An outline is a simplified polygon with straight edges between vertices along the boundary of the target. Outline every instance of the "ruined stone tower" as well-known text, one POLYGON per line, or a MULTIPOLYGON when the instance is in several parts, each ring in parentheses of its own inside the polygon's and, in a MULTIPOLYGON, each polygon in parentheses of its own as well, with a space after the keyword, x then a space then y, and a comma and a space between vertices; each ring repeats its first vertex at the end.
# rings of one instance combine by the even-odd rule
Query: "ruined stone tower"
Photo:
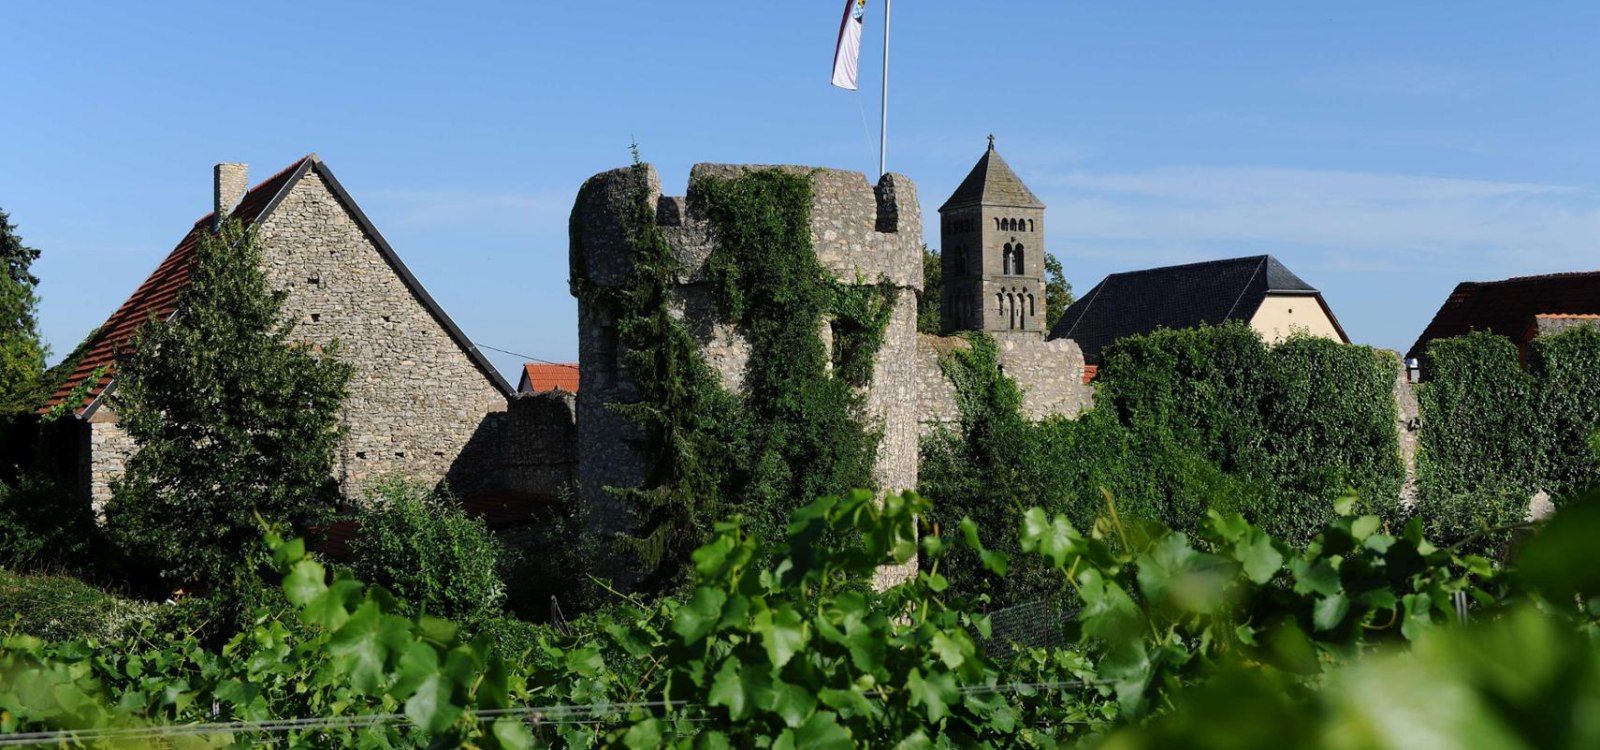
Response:
POLYGON ((994 148, 994 138, 990 136, 988 149, 940 210, 942 274, 941 325, 946 334, 973 329, 1007 337, 1020 335, 1041 338, 1045 333, 1044 261, 1044 206, 1017 176, 994 148))
MULTIPOLYGON (((917 487, 918 431, 916 299, 921 287, 921 216, 914 185, 902 175, 884 175, 874 187, 861 173, 817 168, 700 164, 693 167, 687 196, 663 196, 655 170, 645 165, 644 191, 676 260, 670 305, 696 339, 702 359, 729 393, 740 393, 752 349, 743 332, 716 309, 707 267, 716 243, 698 191, 701 177, 732 179, 762 168, 807 174, 812 184, 810 227, 812 249, 821 265, 840 283, 888 285, 899 290, 876 356, 860 419, 881 432, 872 477, 879 490, 898 491, 917 487)), ((640 400, 637 382, 627 367, 615 312, 583 296, 575 281, 574 292, 579 298, 579 351, 582 386, 577 395, 579 501, 586 505, 591 523, 613 532, 630 525, 628 511, 607 487, 636 487, 645 480, 646 434, 613 407, 640 400)), ((624 286, 633 266, 635 253, 627 229, 638 178, 628 167, 590 177, 579 194, 571 216, 572 278, 600 288, 624 286)))

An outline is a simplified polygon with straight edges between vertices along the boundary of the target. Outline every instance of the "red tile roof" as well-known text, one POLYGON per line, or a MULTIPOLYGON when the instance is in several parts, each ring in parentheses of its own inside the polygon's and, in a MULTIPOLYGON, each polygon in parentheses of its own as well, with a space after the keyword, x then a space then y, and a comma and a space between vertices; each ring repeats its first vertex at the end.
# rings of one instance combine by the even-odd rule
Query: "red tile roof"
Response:
POLYGON ((558 364, 526 363, 518 390, 527 394, 552 390, 557 388, 576 394, 579 388, 579 371, 577 363, 558 364))
POLYGON ((1407 354, 1408 359, 1424 357, 1428 343, 1436 339, 1454 337, 1476 330, 1490 331, 1515 340, 1527 331, 1536 314, 1557 314, 1566 317, 1600 314, 1600 271, 1520 277, 1490 282, 1466 282, 1458 285, 1407 354))
MULTIPOLYGON (((72 404, 73 414, 79 414, 100 398, 114 379, 116 360, 130 351, 138 330, 150 319, 166 319, 173 313, 180 292, 189 283, 189 272, 200 233, 209 229, 212 219, 212 212, 199 219, 164 261, 80 348, 83 353, 75 368, 46 401, 40 412, 45 412, 58 405, 99 369, 102 376, 88 388, 81 403, 72 404)), ((248 224, 254 221, 275 204, 279 193, 291 182, 294 175, 313 157, 307 156, 248 191, 231 215, 248 224)))

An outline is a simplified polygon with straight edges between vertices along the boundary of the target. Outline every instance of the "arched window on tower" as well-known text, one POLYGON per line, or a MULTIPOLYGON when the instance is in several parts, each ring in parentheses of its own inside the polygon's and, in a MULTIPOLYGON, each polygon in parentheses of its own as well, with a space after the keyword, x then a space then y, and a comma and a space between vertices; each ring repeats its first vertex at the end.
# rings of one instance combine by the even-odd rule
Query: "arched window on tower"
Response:
POLYGON ((1034 219, 1027 219, 1028 227, 1027 231, 1031 232, 1035 232, 1034 225, 1034 219))
POLYGON ((1024 260, 1023 245, 1019 243, 1015 245, 1014 251, 1011 255, 1013 262, 1013 268, 1012 273, 1015 275, 1022 275, 1025 273, 1024 266, 1024 260))
POLYGON ((1016 315, 1014 294, 1005 294, 1006 302, 1006 315, 1008 322, 1008 329, 1014 329, 1016 325, 1016 315))
POLYGON ((1006 314, 1005 307, 1005 302, 1004 295, 998 291, 996 295, 997 299, 997 316, 1002 317, 1006 314))
POLYGON ((1010 269, 1013 263, 1013 247, 1011 243, 1006 243, 1003 247, 1002 269, 1001 270, 1003 274, 1010 273, 1010 269))
POLYGON ((1032 317, 1036 315, 1034 296, 1030 292, 1027 297, 1028 316, 1032 317))

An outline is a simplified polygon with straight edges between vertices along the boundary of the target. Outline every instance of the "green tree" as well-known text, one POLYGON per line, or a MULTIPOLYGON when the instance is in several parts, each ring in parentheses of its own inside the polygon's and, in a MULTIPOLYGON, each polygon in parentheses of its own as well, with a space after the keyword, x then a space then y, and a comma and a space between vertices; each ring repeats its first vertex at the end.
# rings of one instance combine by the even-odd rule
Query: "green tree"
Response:
POLYGON ((0 210, 0 422, 32 410, 42 396, 44 361, 47 351, 38 334, 36 315, 37 297, 34 290, 39 280, 30 272, 31 263, 39 257, 39 250, 25 246, 4 212, 0 210))
POLYGON ((1045 258, 1045 268, 1047 276, 1045 288, 1046 318, 1046 331, 1051 330, 1074 300, 1071 284, 1065 280, 1062 264, 1054 255, 1046 253, 1045 258))
POLYGON ((942 333, 941 314, 942 288, 942 264, 939 252, 924 244, 922 248, 923 290, 918 301, 918 309, 917 332, 937 335, 942 333))
POLYGON ((262 259, 253 231, 232 220, 216 231, 201 234, 188 284, 178 297, 178 312, 168 321, 152 320, 141 329, 132 354, 121 363, 112 403, 121 425, 138 444, 107 508, 108 527, 125 548, 146 562, 168 584, 195 584, 211 590, 236 584, 255 590, 253 551, 258 549, 262 521, 300 533, 331 514, 339 495, 332 475, 334 452, 343 432, 338 415, 353 368, 337 358, 337 344, 323 350, 293 339, 293 326, 280 315, 284 292, 268 290, 262 259))

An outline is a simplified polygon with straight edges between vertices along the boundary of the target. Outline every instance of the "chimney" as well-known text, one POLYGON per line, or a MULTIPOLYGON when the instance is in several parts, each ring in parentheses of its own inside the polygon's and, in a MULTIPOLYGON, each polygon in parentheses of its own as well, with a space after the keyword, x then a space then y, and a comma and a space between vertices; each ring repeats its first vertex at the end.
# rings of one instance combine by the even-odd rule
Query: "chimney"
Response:
POLYGON ((217 229, 238 205, 248 188, 248 166, 242 163, 220 163, 214 167, 214 201, 213 230, 217 229))

